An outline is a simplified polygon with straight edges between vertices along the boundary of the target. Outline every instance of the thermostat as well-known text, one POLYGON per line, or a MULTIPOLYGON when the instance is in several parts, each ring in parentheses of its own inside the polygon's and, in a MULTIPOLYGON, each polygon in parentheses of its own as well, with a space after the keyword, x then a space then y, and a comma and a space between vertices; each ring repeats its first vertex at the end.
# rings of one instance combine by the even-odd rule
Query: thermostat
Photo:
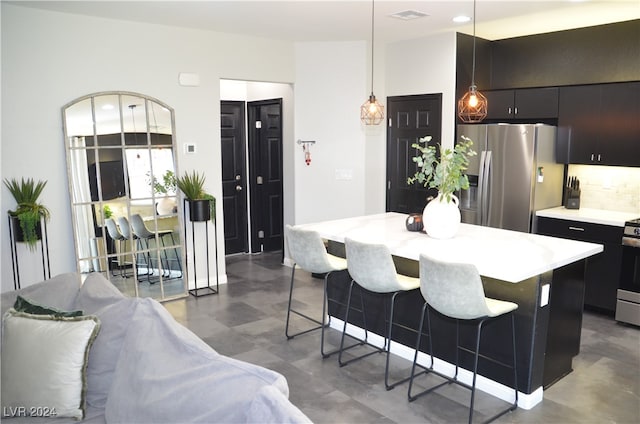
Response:
POLYGON ((184 150, 185 154, 195 154, 196 152, 196 145, 193 143, 188 143, 184 144, 184 150))

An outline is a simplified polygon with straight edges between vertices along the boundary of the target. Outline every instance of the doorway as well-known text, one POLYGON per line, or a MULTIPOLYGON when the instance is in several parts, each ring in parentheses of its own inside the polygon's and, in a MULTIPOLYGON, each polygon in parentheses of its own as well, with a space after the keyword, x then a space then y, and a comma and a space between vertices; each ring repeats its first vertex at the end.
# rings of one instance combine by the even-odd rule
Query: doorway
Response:
POLYGON ((441 143, 442 99, 442 93, 431 94, 387 97, 389 123, 387 129, 387 185, 386 212, 412 213, 416 212, 421 213, 426 205, 428 196, 437 196, 437 189, 426 189, 416 184, 412 185, 407 185, 407 178, 413 176, 417 169, 417 165, 412 160, 417 150, 411 146, 421 138, 428 135, 433 136, 429 144, 434 146, 441 143))
POLYGON ((245 101, 221 101, 221 114, 220 118, 221 134, 222 180, 224 227, 225 251, 227 255, 248 252, 248 244, 247 229, 248 225, 247 202, 246 142, 245 129, 245 101))
POLYGON ((283 152, 282 99, 273 99, 269 100, 248 102, 248 119, 249 167, 252 180, 250 184, 251 210, 251 252, 283 250, 283 152))
POLYGON ((250 252, 274 251, 283 249, 283 151, 282 98, 247 102, 241 101, 221 101, 221 146, 225 251, 226 255, 250 252))

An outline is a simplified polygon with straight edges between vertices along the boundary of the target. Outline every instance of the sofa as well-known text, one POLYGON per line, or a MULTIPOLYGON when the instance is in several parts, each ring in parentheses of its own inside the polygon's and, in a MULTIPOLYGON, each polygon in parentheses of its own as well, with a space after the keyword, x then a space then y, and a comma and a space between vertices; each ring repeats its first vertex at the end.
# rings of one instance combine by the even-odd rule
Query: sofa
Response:
POLYGON ((189 330, 175 321, 162 305, 153 299, 124 297, 103 275, 95 273, 89 275, 81 285, 79 274, 67 273, 16 291, 2 294, 2 419, 11 418, 12 423, 33 422, 142 423, 309 423, 309 419, 288 400, 287 380, 279 373, 219 354, 189 330), (16 311, 13 307, 18 296, 37 306, 42 306, 53 311, 37 317, 29 313, 16 311), (73 356, 79 364, 65 364, 73 356), (58 316, 70 310, 72 317, 58 316), (56 353, 62 340, 64 351, 56 353), (81 336, 70 336, 75 331, 81 336), (65 412, 69 403, 71 412, 65 412))

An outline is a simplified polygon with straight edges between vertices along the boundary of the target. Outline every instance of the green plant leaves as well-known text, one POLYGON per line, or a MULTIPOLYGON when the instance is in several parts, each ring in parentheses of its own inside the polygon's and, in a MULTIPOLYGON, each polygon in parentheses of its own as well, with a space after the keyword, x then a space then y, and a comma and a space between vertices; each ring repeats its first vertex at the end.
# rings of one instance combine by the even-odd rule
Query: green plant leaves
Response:
POLYGON ((469 188, 469 182, 465 172, 469 163, 468 157, 476 155, 476 152, 471 149, 473 141, 465 136, 461 136, 463 140, 455 145, 453 150, 448 148, 443 151, 439 143, 438 148, 440 152, 440 158, 438 158, 435 146, 430 146, 427 144, 431 139, 430 135, 419 139, 419 142, 411 145, 417 150, 417 154, 412 160, 418 165, 418 170, 413 176, 407 179, 407 184, 413 184, 417 182, 425 187, 438 189, 441 197, 449 201, 453 193, 460 190, 469 188))

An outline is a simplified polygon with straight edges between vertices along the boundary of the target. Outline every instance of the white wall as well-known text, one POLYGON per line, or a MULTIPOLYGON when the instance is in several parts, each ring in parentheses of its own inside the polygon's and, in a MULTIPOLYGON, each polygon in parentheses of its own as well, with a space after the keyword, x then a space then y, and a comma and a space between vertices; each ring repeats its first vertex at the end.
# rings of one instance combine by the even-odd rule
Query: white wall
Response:
POLYGON ((295 45, 296 67, 295 102, 296 106, 295 133, 296 139, 315 140, 316 144, 311 147, 312 162, 308 167, 304 161, 304 154, 301 146, 297 146, 294 158, 296 196, 295 201, 295 224, 361 215, 365 212, 365 134, 360 125, 359 106, 369 96, 364 77, 368 72, 366 65, 366 42, 335 42, 330 43, 301 43, 295 45))
MULTIPOLYGON (((178 172, 196 170, 205 172, 207 189, 217 198, 221 198, 219 106, 219 80, 223 78, 292 83, 294 79, 294 49, 291 43, 203 31, 104 19, 45 11, 2 3, 2 143, 1 178, 30 177, 49 180, 42 199, 53 213, 49 231, 52 274, 76 270, 75 263, 61 117, 61 107, 76 98, 94 92, 116 90, 139 92, 159 99, 175 109, 178 172), (199 73, 201 82, 200 87, 183 87, 178 84, 179 72, 199 73), (197 144, 198 155, 184 156, 182 146, 186 142, 197 144)), ((6 219, 2 219, 0 237, 2 249, 1 290, 6 291, 12 288, 11 262, 6 219)), ((15 203, 6 189, 2 188, 2 212, 15 207, 15 203)), ((31 273, 22 274, 24 282, 38 281, 42 277, 35 265, 31 273)), ((220 273, 225 276, 224 249, 219 250, 220 273)), ((218 231, 219 245, 223 245, 223 233, 218 231)))
MULTIPOLYGON (((75 270, 61 115, 61 107, 76 98, 91 93, 111 90, 132 91, 155 97, 175 109, 178 171, 203 170, 207 178, 206 188, 216 197, 221 198, 219 108, 221 79, 252 81, 243 89, 248 99, 267 87, 256 82, 293 84, 292 101, 285 100, 285 148, 284 155, 285 223, 301 223, 384 211, 386 170, 386 126, 364 127, 359 122, 359 108, 371 91, 370 48, 367 42, 291 43, 196 30, 104 19, 32 9, 2 2, 2 155, 0 169, 2 178, 29 177, 49 180, 42 200, 52 211, 50 230, 52 274, 75 270), (179 72, 198 73, 201 82, 199 87, 183 87, 178 84, 179 72), (302 148, 294 142, 299 139, 318 141, 311 149, 311 166, 305 166, 302 148), (197 155, 183 155, 184 143, 197 143, 197 155)), ((455 66, 455 33, 426 39, 376 47, 374 93, 385 104, 387 96, 443 92, 443 138, 445 145, 453 145, 455 66)), ((12 278, 6 219, 0 225, 2 291, 10 289, 12 278)), ((3 212, 15 206, 9 193, 2 188, 1 208, 3 212)), ((220 272, 224 278, 224 249, 219 249, 220 272)), ((25 276, 22 281, 37 281, 40 275, 25 276)), ((218 234, 219 246, 223 246, 223 233, 218 234)))
POLYGON ((386 55, 386 96, 443 93, 442 110, 442 141, 443 147, 453 147, 454 143, 456 103, 455 94, 456 60, 456 38, 455 33, 448 33, 434 36, 391 44, 387 46, 386 55))

